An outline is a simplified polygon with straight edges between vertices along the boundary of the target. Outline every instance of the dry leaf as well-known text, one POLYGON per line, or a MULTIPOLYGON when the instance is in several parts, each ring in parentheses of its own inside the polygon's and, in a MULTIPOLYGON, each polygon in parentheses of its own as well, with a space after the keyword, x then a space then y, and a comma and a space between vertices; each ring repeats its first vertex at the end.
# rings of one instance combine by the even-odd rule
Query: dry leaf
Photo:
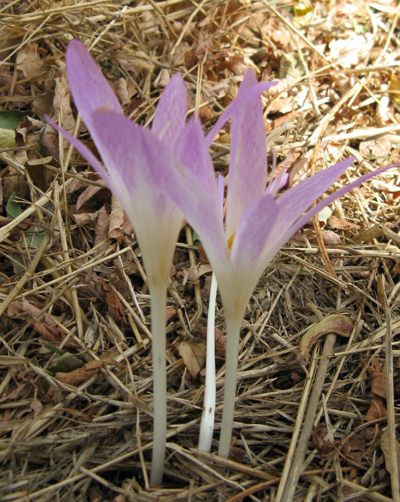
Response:
POLYGON ((308 330, 301 339, 299 347, 300 353, 297 360, 300 361, 308 361, 311 348, 316 341, 321 337, 327 334, 331 333, 346 337, 349 337, 353 329, 353 323, 347 316, 339 314, 331 314, 308 330))
POLYGON ((191 342, 182 342, 178 347, 178 351, 183 360, 186 367, 193 378, 197 378, 201 369, 204 367, 206 358, 206 345, 203 343, 195 344, 191 342))
MULTIPOLYGON (((62 115, 62 127, 69 132, 73 133, 75 126, 75 120, 72 113, 71 104, 71 99, 68 85, 66 77, 63 73, 60 78, 55 78, 56 86, 54 92, 54 100, 53 104, 54 108, 54 113, 57 121, 59 116, 62 115)), ((69 148, 69 143, 65 141, 64 148, 69 148)))
POLYGON ((321 232, 324 243, 327 246, 336 246, 341 244, 341 239, 340 235, 337 234, 331 230, 322 230, 321 232))
POLYGON ((166 322, 167 322, 171 319, 177 315, 177 310, 175 307, 171 306, 167 306, 166 309, 166 322))
POLYGON ((108 308, 108 312, 111 317, 116 320, 126 323, 125 312, 125 308, 121 301, 117 295, 114 291, 105 281, 101 276, 100 279, 100 283, 102 288, 106 293, 106 300, 108 308))
MULTIPOLYGON (((95 246, 104 241, 108 239, 109 223, 109 215, 106 208, 106 205, 103 205, 97 213, 97 217, 95 229, 95 239, 94 244, 95 246)), ((103 246, 108 247, 107 242, 103 246)))
POLYGON ((26 45, 18 51, 16 58, 16 64, 18 70, 22 71, 24 77, 30 80, 34 78, 39 75, 43 66, 43 61, 40 56, 38 50, 38 44, 34 43, 31 43, 26 45))
POLYGON ((108 364, 114 364, 116 363, 109 358, 102 360, 93 360, 87 363, 82 367, 68 373, 59 372, 55 374, 55 378, 61 382, 68 385, 75 386, 79 385, 84 382, 97 372, 102 368, 108 364))
POLYGON ((199 280, 202 275, 211 273, 212 269, 211 265, 207 264, 203 264, 201 265, 193 265, 189 267, 188 272, 189 273, 188 280, 189 282, 197 284, 199 283, 199 280))
POLYGON ((124 237, 124 232, 123 232, 125 217, 125 213, 123 208, 121 204, 117 198, 113 194, 112 199, 112 205, 110 217, 109 222, 109 227, 108 236, 109 238, 120 239, 124 237))
POLYGON ((335 216, 331 216, 327 221, 327 223, 332 229, 341 230, 346 230, 359 229, 360 227, 359 225, 355 224, 343 219, 341 219, 335 216))
POLYGON ((102 187, 100 187, 93 185, 88 185, 82 194, 80 194, 77 200, 76 205, 76 211, 79 211, 80 208, 94 195, 102 189, 102 187))
MULTIPOLYGON (((385 462, 387 470, 391 476, 393 475, 392 468, 390 461, 389 442, 391 440, 389 434, 388 429, 382 433, 381 438, 381 444, 380 446, 385 458, 385 462)), ((399 478, 399 486, 400 484, 400 446, 399 442, 395 439, 395 445, 397 465, 397 474, 399 478)))
POLYGON ((385 407, 384 401, 381 397, 377 396, 371 400, 371 402, 370 407, 367 412, 367 413, 364 418, 366 422, 372 421, 387 416, 387 411, 385 407))
POLYGON ((220 329, 216 327, 215 330, 215 349, 218 350, 222 351, 226 351, 226 337, 220 329))

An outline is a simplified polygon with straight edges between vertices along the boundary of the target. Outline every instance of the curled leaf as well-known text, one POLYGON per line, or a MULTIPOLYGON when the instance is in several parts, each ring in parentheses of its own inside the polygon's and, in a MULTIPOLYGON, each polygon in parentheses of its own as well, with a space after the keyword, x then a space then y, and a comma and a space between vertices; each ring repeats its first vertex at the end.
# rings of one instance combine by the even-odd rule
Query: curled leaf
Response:
POLYGON ((178 346, 178 351, 184 362, 184 363, 192 377, 196 378, 205 364, 206 354, 206 347, 204 343, 196 344, 189 342, 183 342, 178 346))
POLYGON ((298 357, 298 361, 308 361, 312 345, 321 337, 330 333, 339 335, 345 337, 349 337, 353 329, 353 323, 349 318, 344 315, 338 314, 333 314, 328 316, 320 322, 315 325, 306 332, 301 339, 299 348, 300 352, 298 357))

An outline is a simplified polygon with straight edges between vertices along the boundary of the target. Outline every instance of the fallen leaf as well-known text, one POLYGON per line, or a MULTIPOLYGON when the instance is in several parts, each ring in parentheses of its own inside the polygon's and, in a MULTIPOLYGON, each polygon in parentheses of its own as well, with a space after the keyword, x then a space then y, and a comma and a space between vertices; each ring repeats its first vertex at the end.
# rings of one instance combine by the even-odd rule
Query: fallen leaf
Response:
POLYGON ((79 196, 76 203, 76 211, 78 212, 81 207, 93 196, 103 188, 93 185, 87 185, 85 189, 79 196))
POLYGON ((387 411, 385 407, 384 401, 381 397, 377 396, 371 400, 370 407, 367 412, 367 413, 364 418, 366 422, 372 421, 387 416, 387 411))
POLYGON ((300 361, 308 361, 310 354, 310 350, 314 343, 321 337, 330 333, 336 334, 348 338, 353 330, 353 323, 347 316, 340 314, 331 314, 308 330, 301 338, 299 347, 300 353, 297 360, 300 361))
MULTIPOLYGON (((109 223, 109 215, 105 204, 97 212, 97 218, 95 228, 95 239, 94 244, 95 246, 108 239, 109 223)), ((107 247, 110 245, 106 242, 103 246, 107 247)))
POLYGON ((189 272, 188 281, 192 283, 197 284, 199 283, 199 280, 202 275, 211 273, 212 269, 211 265, 207 264, 202 264, 200 265, 193 265, 189 267, 188 272, 189 272))
POLYGON ((321 232, 324 243, 327 246, 336 246, 341 244, 341 239, 340 235, 337 234, 331 230, 322 230, 321 232))
POLYGON ((222 351, 226 351, 226 337, 220 329, 216 327, 215 330, 215 349, 218 350, 222 351))
POLYGON ((166 322, 167 322, 171 319, 177 315, 177 310, 175 307, 171 306, 167 306, 166 309, 166 322))
POLYGON ((195 344, 191 342, 182 342, 178 347, 178 351, 183 360, 183 361, 189 372, 192 377, 196 379, 199 374, 201 369, 204 367, 206 358, 206 345, 203 343, 195 344))
POLYGON ((328 226, 332 228, 332 229, 341 230, 347 230, 358 229, 361 227, 358 225, 343 219, 341 219, 335 216, 331 216, 327 221, 328 226))
MULTIPOLYGON (((367 370, 369 375, 372 379, 371 390, 374 394, 383 398, 386 399, 386 376, 385 372, 381 368, 378 358, 373 358, 370 362, 367 370)), ((363 359, 361 362, 364 368, 366 365, 366 363, 363 359)))
MULTIPOLYGON (((387 430, 382 433, 381 438, 381 444, 380 446, 385 458, 386 469, 392 477, 393 476, 393 472, 390 460, 389 443, 391 441, 388 430, 387 430)), ((396 459, 397 467, 397 473, 399 480, 399 486, 400 484, 400 446, 399 442, 395 440, 396 459)))
POLYGON ((37 43, 29 43, 20 49, 17 54, 16 59, 16 65, 18 70, 22 71, 25 78, 30 80, 34 78, 39 75, 43 66, 43 61, 40 56, 37 43))
POLYGON ((67 385, 75 386, 79 385, 84 382, 96 373, 102 368, 108 364, 116 364, 108 360, 92 360, 84 365, 82 368, 79 368, 69 373, 59 372, 55 374, 55 378, 61 382, 67 385))
MULTIPOLYGON (((71 100, 70 93, 66 77, 63 73, 61 77, 55 78, 56 85, 54 92, 54 99, 53 103, 54 109, 54 114, 57 121, 60 116, 62 116, 62 127, 69 132, 73 133, 75 126, 75 120, 72 113, 71 104, 71 100)), ((69 149, 69 144, 66 140, 64 143, 64 148, 69 149)))
POLYGON ((112 199, 112 204, 110 217, 109 222, 109 227, 108 236, 109 238, 120 239, 124 237, 123 226, 124 228, 125 213, 123 208, 121 204, 117 198, 113 194, 112 199))

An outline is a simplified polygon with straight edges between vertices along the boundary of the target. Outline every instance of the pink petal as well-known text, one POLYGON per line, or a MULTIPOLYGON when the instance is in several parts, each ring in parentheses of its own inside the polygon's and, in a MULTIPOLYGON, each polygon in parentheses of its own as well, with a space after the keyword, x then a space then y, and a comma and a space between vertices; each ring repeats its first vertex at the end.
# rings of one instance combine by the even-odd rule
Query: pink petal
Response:
POLYGON ((72 95, 77 108, 81 115, 84 122, 93 136, 91 129, 91 116, 93 112, 100 109, 114 111, 122 114, 123 112, 118 100, 101 71, 83 44, 77 40, 72 40, 68 46, 66 53, 66 60, 68 80, 72 95))
POLYGON ((174 155, 182 164, 186 166, 197 179, 199 184, 198 191, 201 187, 206 191, 213 191, 215 183, 215 175, 214 168, 206 142, 203 129, 200 121, 193 118, 189 121, 181 132, 172 150, 174 155))
POLYGON ((314 216, 325 207, 331 204, 336 199, 349 192, 371 178, 393 168, 400 166, 400 163, 396 163, 376 170, 358 178, 350 184, 346 185, 318 203, 304 215, 299 218, 281 238, 279 242, 282 242, 281 247, 300 229, 314 216))
POLYGON ((158 137, 162 141, 171 148, 179 137, 184 127, 187 106, 185 85, 181 75, 177 72, 171 79, 165 88, 159 101, 157 107, 153 121, 152 130, 158 137))
POLYGON ((111 180, 107 172, 102 165, 91 151, 91 150, 87 148, 85 144, 60 127, 53 121, 49 117, 45 115, 45 118, 49 124, 66 138, 69 143, 73 144, 74 148, 78 151, 106 182, 111 189, 113 189, 113 185, 111 180))
MULTIPOLYGON (((267 170, 266 143, 263 114, 260 95, 250 98, 240 109, 233 110, 231 128, 231 152, 229 172, 227 212, 227 238, 235 233, 238 226, 241 215, 246 207, 256 198, 264 194, 266 187, 267 170)), ((249 90, 257 86, 257 82, 254 71, 250 69, 246 73, 239 90, 237 100, 246 95, 249 90)))
POLYGON ((220 116, 216 123, 210 131, 207 136, 207 145, 210 146, 213 141, 218 133, 224 126, 231 116, 236 111, 248 101, 264 92, 274 85, 277 85, 277 82, 271 81, 273 82, 264 82, 253 86, 240 96, 238 96, 234 99, 220 116))

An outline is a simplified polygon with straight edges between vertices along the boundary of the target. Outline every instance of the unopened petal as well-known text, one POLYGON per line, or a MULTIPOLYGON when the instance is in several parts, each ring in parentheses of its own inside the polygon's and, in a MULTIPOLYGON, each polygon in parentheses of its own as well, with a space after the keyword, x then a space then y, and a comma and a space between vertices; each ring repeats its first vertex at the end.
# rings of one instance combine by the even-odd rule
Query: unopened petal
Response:
POLYGON ((103 74, 90 54, 83 44, 77 40, 72 40, 67 48, 66 55, 66 61, 68 81, 73 98, 76 106, 81 115, 83 120, 91 133, 91 121, 92 113, 99 109, 112 111, 123 114, 123 112, 118 100, 103 74))
POLYGON ((274 81, 269 82, 263 82, 256 85, 247 90, 241 96, 237 96, 228 106, 218 119, 216 123, 213 127, 208 134, 206 140, 209 147, 213 141, 218 133, 224 126, 231 117, 233 113, 250 100, 266 91, 271 87, 278 84, 274 81))
POLYGON ((159 101, 157 107, 153 121, 152 128, 152 132, 156 134, 161 141, 173 148, 173 146, 181 134, 185 124, 185 119, 187 107, 186 90, 181 74, 177 73, 171 79, 165 88, 159 101))
MULTIPOLYGON (((227 209, 226 221, 228 238, 235 233, 242 213, 247 206, 255 199, 265 193, 267 173, 266 139, 261 99, 258 95, 249 100, 240 108, 233 111, 231 126, 231 152, 229 170, 227 209)), ((238 100, 251 89, 257 86, 257 81, 253 70, 248 70, 239 89, 238 100)))

